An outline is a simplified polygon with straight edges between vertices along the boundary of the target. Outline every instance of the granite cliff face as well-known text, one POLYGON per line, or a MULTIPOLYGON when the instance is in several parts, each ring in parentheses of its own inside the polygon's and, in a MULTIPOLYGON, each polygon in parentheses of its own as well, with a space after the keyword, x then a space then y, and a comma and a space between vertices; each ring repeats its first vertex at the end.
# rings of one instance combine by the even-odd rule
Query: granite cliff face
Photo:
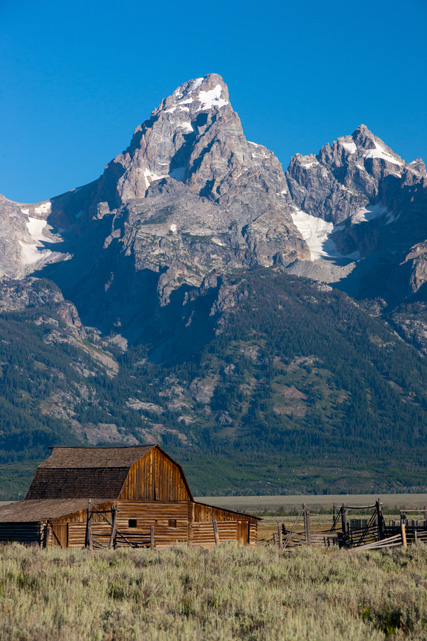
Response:
MULTIPOLYGON (((51 262, 59 263, 44 273, 58 283, 66 296, 76 303, 85 320, 106 330, 127 324, 146 311, 135 309, 134 301, 140 299, 155 307, 168 304, 174 291, 203 287, 206 279, 231 270, 260 266, 289 265, 296 260, 310 257, 308 248, 292 220, 285 177, 281 166, 274 154, 261 145, 246 141, 238 115, 231 108, 227 87, 220 76, 212 74, 187 82, 162 102, 149 119, 135 130, 130 146, 106 166, 104 173, 97 181, 51 200, 36 208, 36 218, 31 218, 33 229, 51 229, 56 235, 42 236, 40 231, 32 256, 26 256, 21 241, 12 243, 16 255, 9 277, 20 277, 51 262), (133 302, 129 309, 129 291, 133 302)), ((25 211, 32 212, 32 206, 11 205, 20 219, 21 235, 25 233, 25 211)), ((4 206, 1 218, 12 218, 4 206)))
POLYGON ((129 147, 110 162, 99 180, 36 205, 24 205, 0 199, 0 272, 3 278, 23 278, 32 273, 41 274, 58 284, 65 297, 75 304, 84 324, 96 326, 103 332, 121 332, 134 341, 145 341, 152 333, 162 336, 178 313, 191 326, 197 316, 197 309, 208 307, 213 317, 227 298, 214 304, 225 275, 259 266, 277 268, 332 284, 359 298, 380 298, 393 307, 423 295, 427 271, 426 233, 427 175, 421 159, 407 164, 362 124, 355 132, 323 147, 317 155, 294 156, 285 175, 276 156, 261 145, 246 141, 238 115, 232 108, 227 87, 219 75, 211 74, 185 83, 161 103, 135 131, 129 147))
POLYGON ((298 154, 291 161, 286 176, 294 207, 292 217, 311 250, 310 261, 298 261, 290 268, 295 273, 334 283, 340 282, 340 287, 359 297, 382 297, 394 303, 418 291, 422 278, 413 277, 415 273, 422 274, 423 250, 417 246, 427 237, 427 177, 424 162, 420 159, 407 164, 362 124, 352 135, 340 138, 331 145, 324 146, 317 155, 302 156, 298 154))

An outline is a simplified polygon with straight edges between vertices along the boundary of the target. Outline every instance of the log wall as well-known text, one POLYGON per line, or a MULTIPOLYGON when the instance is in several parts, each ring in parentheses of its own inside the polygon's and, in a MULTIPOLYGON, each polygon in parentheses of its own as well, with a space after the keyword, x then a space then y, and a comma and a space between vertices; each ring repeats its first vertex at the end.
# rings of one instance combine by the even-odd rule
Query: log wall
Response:
POLYGON ((9 523, 0 523, 0 542, 16 542, 29 545, 34 544, 40 545, 41 541, 41 530, 40 523, 34 522, 27 522, 9 523))
MULTIPOLYGON (((256 545, 257 537, 257 520, 249 516, 189 501, 144 501, 118 500, 117 505, 116 529, 120 534, 116 536, 116 547, 128 546, 129 542, 140 545, 150 545, 150 529, 154 528, 154 547, 159 548, 180 543, 189 543, 197 546, 210 547, 215 545, 213 521, 217 523, 219 542, 234 541, 242 545, 256 545)), ((75 548, 84 548, 86 537, 87 510, 80 511, 51 521, 47 545, 75 548)), ((93 548, 108 547, 112 528, 94 508, 92 513, 91 524, 93 548)), ((102 510, 107 510, 106 517, 112 522, 112 515, 109 511, 114 503, 97 506, 102 510)))
POLYGON ((182 542, 188 542, 189 524, 189 501, 170 502, 164 501, 148 501, 144 502, 122 501, 118 501, 117 529, 125 535, 128 533, 133 534, 139 532, 148 535, 152 526, 154 527, 156 547, 162 547, 182 542), (129 527, 129 520, 136 520, 136 527, 129 527))

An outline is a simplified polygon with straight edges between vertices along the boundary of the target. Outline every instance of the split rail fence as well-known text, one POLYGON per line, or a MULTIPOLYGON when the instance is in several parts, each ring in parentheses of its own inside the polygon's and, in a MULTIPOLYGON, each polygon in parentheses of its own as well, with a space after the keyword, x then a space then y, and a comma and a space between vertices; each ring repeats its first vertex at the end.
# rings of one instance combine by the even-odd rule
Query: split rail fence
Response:
POLYGON ((310 512, 304 504, 292 524, 279 523, 277 529, 270 538, 259 542, 263 545, 272 543, 282 550, 292 550, 302 546, 338 546, 342 548, 363 550, 388 548, 409 545, 423 541, 427 542, 427 509, 424 507, 424 520, 408 520, 407 512, 419 512, 419 510, 400 510, 400 520, 392 520, 386 523, 384 517, 382 504, 379 498, 373 505, 363 506, 347 506, 343 504, 339 509, 333 508, 331 528, 322 529, 313 529, 310 524, 310 512), (350 518, 352 511, 371 513, 370 518, 350 518))

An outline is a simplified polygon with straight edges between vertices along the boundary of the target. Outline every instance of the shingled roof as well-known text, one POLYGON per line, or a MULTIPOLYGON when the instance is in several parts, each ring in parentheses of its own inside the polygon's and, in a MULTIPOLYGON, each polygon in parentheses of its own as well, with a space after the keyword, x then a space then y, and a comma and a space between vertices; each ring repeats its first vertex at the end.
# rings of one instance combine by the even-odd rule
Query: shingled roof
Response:
MULTIPOLYGON (((88 506, 88 499, 46 499, 44 500, 27 500, 11 503, 0 507, 0 523, 38 522, 54 518, 66 516, 82 510, 86 510, 88 506)), ((99 507, 105 504, 113 503, 114 499, 101 499, 91 501, 93 505, 99 507)))
POLYGON ((146 446, 106 448, 83 448, 55 447, 50 457, 39 466, 26 496, 26 500, 39 499, 68 499, 118 497, 131 467, 156 446, 147 444, 146 446))

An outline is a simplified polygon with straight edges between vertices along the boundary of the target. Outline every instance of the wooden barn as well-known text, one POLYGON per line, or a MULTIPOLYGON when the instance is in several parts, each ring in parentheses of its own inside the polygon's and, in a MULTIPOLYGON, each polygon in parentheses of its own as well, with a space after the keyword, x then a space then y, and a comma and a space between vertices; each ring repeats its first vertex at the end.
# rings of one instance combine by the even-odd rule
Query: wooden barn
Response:
POLYGON ((16 542, 68 548, 91 547, 95 549, 107 547, 160 547, 183 542, 197 546, 210 547, 224 541, 234 541, 243 545, 256 545, 258 518, 248 515, 207 505, 194 501, 182 468, 157 445, 132 447, 85 448, 55 447, 50 457, 39 466, 24 501, 13 503, 0 507, 0 542, 16 542))

